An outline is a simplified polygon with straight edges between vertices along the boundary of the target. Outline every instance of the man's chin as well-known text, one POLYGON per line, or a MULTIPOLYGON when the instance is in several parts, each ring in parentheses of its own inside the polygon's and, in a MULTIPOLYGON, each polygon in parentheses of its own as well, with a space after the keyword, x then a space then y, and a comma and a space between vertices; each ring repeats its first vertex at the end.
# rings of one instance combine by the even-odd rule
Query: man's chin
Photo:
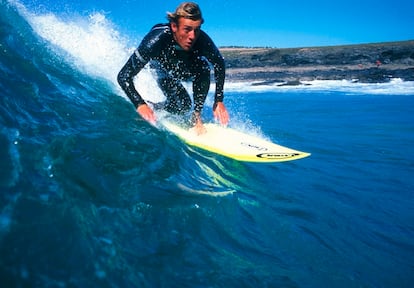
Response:
POLYGON ((183 47, 182 48, 186 51, 192 50, 191 49, 193 45, 191 44, 187 45, 186 45, 183 47))

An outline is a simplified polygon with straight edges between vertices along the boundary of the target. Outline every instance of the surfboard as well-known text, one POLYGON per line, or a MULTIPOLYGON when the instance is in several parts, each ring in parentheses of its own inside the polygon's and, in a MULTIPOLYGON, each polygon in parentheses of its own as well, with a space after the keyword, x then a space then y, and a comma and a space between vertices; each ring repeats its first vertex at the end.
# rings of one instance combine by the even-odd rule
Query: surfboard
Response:
POLYGON ((198 135, 190 129, 181 126, 173 122, 164 120, 162 124, 166 129, 177 136, 184 142, 189 145, 239 161, 254 162, 279 162, 295 160, 310 156, 310 153, 303 152, 286 147, 247 133, 231 128, 212 123, 205 123, 206 133, 198 135))

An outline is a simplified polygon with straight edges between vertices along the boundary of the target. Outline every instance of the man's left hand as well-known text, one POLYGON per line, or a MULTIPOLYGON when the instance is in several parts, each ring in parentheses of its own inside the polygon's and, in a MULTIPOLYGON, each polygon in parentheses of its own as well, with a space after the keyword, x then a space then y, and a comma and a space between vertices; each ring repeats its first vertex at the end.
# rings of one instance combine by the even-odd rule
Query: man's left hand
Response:
POLYGON ((215 118, 219 120, 220 124, 225 125, 227 125, 229 121, 229 115, 225 106, 223 102, 217 102, 215 105, 213 112, 215 118))

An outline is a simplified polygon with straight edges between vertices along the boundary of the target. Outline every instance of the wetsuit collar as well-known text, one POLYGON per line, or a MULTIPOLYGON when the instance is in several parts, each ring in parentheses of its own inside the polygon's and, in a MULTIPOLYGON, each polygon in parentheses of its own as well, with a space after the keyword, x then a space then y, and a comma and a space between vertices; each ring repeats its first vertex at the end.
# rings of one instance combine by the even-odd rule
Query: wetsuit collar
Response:
POLYGON ((176 44, 174 46, 176 50, 180 51, 184 51, 184 50, 180 45, 176 44))

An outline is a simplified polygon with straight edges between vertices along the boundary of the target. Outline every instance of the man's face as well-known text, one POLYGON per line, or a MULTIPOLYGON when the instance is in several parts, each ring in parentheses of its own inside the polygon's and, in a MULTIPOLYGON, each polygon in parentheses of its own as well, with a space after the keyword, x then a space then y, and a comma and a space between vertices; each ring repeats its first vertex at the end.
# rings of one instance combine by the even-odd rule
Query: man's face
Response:
POLYGON ((189 19, 183 18, 179 18, 178 24, 174 23, 171 24, 172 31, 174 36, 174 38, 181 48, 186 51, 189 51, 195 43, 200 33, 201 25, 201 20, 196 20, 196 21, 189 19))

